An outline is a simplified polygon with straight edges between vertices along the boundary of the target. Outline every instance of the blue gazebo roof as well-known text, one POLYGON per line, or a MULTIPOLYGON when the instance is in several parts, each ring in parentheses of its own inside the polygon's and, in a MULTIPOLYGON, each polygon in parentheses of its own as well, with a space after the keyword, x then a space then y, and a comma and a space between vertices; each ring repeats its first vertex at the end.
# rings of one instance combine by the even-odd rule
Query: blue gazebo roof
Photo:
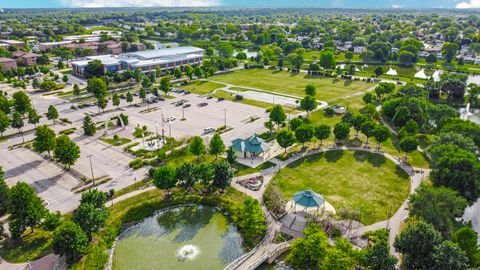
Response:
POLYGON ((325 201, 321 195, 310 190, 304 190, 306 191, 301 191, 296 193, 292 196, 292 200, 296 203, 295 204, 301 205, 305 207, 318 207, 322 206, 325 202, 325 201))

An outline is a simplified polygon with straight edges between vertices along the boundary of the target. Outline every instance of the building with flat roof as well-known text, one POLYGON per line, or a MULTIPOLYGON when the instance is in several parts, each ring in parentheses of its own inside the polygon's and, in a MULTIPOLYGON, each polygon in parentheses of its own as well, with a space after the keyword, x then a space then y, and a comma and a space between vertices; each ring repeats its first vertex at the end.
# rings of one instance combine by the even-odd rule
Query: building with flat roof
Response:
POLYGON ((4 57, 0 58, 0 68, 5 69, 3 70, 7 70, 16 69, 17 68, 17 64, 15 60, 14 59, 6 58, 2 58, 4 57))
POLYGON ((8 44, 9 45, 13 45, 19 48, 21 48, 25 47, 25 42, 16 40, 0 40, 0 43, 8 44))
POLYGON ((84 77, 84 70, 88 63, 94 60, 98 60, 102 62, 105 72, 121 72, 125 70, 137 70, 143 73, 149 73, 159 69, 163 72, 185 65, 199 65, 203 60, 203 49, 189 46, 172 48, 134 52, 117 55, 106 55, 90 56, 80 60, 71 62, 74 76, 84 77))

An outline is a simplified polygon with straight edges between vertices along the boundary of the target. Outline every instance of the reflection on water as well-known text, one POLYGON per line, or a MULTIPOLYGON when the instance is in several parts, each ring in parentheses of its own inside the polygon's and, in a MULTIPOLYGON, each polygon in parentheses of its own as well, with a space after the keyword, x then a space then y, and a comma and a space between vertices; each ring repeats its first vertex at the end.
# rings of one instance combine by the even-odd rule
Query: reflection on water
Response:
POLYGON ((227 218, 213 208, 204 206, 182 206, 161 212, 143 221, 120 236, 115 248, 113 259, 113 270, 134 269, 203 269, 207 270, 222 269, 231 262, 245 253, 242 243, 242 239, 235 226, 227 220, 227 218))

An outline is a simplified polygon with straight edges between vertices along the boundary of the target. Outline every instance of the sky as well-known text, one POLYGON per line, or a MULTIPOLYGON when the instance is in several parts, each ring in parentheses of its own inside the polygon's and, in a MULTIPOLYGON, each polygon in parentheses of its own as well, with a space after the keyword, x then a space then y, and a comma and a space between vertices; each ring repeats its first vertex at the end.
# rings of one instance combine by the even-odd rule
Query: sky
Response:
POLYGON ((460 9, 471 8, 480 8, 480 0, 377 0, 0 0, 0 8, 57 8, 80 7, 207 7, 211 6, 230 7, 238 6, 259 7, 302 7, 343 8, 443 8, 456 8, 460 9))

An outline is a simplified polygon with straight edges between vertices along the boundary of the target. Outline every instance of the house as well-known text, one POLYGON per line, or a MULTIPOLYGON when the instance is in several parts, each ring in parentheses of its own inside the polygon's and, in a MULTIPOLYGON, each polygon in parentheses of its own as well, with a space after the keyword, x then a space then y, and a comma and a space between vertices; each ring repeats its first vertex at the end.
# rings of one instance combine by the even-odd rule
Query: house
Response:
POLYGON ((235 152, 235 154, 238 158, 243 159, 249 158, 251 159, 260 158, 265 161, 273 156, 271 155, 274 151, 274 143, 269 143, 265 141, 256 135, 254 135, 246 139, 236 139, 232 142, 232 146, 235 152))
POLYGON ((24 43, 26 42, 14 40, 0 40, 0 43, 2 43, 15 46, 19 48, 24 48, 26 44, 24 43))
POLYGON ((28 52, 17 51, 13 53, 13 58, 16 59, 19 64, 27 66, 33 66, 37 64, 36 62, 38 57, 41 55, 37 54, 29 52, 28 52))
POLYGON ((14 59, 6 58, 0 58, 0 67, 5 70, 17 69, 17 64, 15 60, 14 59))
POLYGON ((367 50, 367 48, 363 46, 354 46, 353 48, 353 52, 356 54, 360 54, 366 50, 367 50))

